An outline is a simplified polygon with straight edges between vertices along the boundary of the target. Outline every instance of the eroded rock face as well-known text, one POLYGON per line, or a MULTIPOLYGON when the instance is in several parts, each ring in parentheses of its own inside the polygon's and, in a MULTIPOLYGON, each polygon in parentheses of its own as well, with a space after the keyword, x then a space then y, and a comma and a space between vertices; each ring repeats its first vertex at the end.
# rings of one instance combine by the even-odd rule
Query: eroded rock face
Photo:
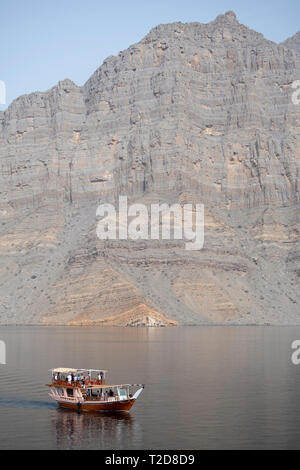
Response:
POLYGON ((175 23, 156 27, 141 41, 114 57, 109 57, 81 89, 66 79, 49 91, 20 97, 0 117, 0 257, 0 323, 47 323, 133 325, 228 323, 290 324, 300 322, 299 308, 300 236, 299 204, 300 108, 292 103, 292 81, 300 80, 299 33, 281 45, 277 45, 239 23, 232 11, 207 24, 193 23, 175 23), (128 195, 133 202, 194 202, 205 204, 205 247, 201 252, 187 252, 181 242, 102 242, 96 238, 96 208, 100 201, 116 201, 119 195, 128 195))
POLYGON ((299 59, 300 55, 300 31, 293 36, 282 43, 283 46, 290 49, 295 51, 297 54, 299 59))

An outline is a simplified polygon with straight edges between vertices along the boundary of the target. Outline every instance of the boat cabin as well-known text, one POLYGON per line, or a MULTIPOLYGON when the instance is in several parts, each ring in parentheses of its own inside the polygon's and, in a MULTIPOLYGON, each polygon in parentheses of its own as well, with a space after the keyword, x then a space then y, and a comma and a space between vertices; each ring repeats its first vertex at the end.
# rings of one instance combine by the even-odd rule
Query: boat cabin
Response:
POLYGON ((141 392, 133 391, 137 387, 144 387, 139 384, 130 384, 110 385, 106 384, 106 370, 57 368, 51 370, 52 383, 47 385, 51 388, 50 397, 56 401, 62 406, 69 407, 76 407, 80 409, 87 405, 117 405, 120 409, 122 403, 128 403, 131 407, 133 402, 141 392))
POLYGON ((81 369, 57 368, 50 370, 52 375, 52 384, 57 385, 80 388, 84 388, 88 386, 97 385, 105 385, 106 381, 107 370, 81 369))

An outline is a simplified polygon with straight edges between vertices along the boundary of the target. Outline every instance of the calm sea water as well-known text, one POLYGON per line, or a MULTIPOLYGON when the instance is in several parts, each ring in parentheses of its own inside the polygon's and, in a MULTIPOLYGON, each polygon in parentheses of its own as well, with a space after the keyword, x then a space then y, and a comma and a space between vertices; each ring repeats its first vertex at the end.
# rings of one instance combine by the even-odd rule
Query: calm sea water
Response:
POLYGON ((271 449, 300 448, 300 368, 291 363, 291 342, 300 338, 300 328, 236 327, 220 327, 152 329, 41 327, 6 327, 0 329, 0 339, 7 343, 7 366, 0 365, 0 449, 195 449, 271 449), (85 414, 59 409, 48 397, 48 390, 44 385, 49 380, 48 369, 53 367, 108 368, 111 383, 145 383, 147 387, 129 414, 85 414))

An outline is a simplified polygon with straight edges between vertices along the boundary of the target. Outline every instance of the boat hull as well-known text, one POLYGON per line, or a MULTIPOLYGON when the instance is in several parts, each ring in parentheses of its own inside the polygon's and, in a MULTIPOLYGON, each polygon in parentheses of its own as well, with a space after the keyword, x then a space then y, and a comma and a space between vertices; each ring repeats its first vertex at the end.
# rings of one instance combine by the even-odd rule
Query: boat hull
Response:
POLYGON ((125 412, 129 411, 132 407, 135 401, 134 398, 130 400, 119 401, 113 402, 99 403, 90 402, 78 403, 74 403, 59 401, 57 402, 60 407, 73 410, 87 412, 125 412))

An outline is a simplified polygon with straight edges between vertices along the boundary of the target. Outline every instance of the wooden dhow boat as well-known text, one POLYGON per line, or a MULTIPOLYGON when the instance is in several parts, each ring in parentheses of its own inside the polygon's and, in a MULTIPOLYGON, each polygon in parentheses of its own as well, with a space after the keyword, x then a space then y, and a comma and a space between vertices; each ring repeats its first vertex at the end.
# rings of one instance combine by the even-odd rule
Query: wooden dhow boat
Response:
POLYGON ((56 401, 60 407, 86 412, 93 412, 97 411, 102 412, 128 412, 132 407, 144 388, 144 384, 130 384, 110 385, 106 384, 106 370, 83 369, 57 368, 51 370, 52 383, 45 385, 50 387, 50 391, 49 396, 56 401))

